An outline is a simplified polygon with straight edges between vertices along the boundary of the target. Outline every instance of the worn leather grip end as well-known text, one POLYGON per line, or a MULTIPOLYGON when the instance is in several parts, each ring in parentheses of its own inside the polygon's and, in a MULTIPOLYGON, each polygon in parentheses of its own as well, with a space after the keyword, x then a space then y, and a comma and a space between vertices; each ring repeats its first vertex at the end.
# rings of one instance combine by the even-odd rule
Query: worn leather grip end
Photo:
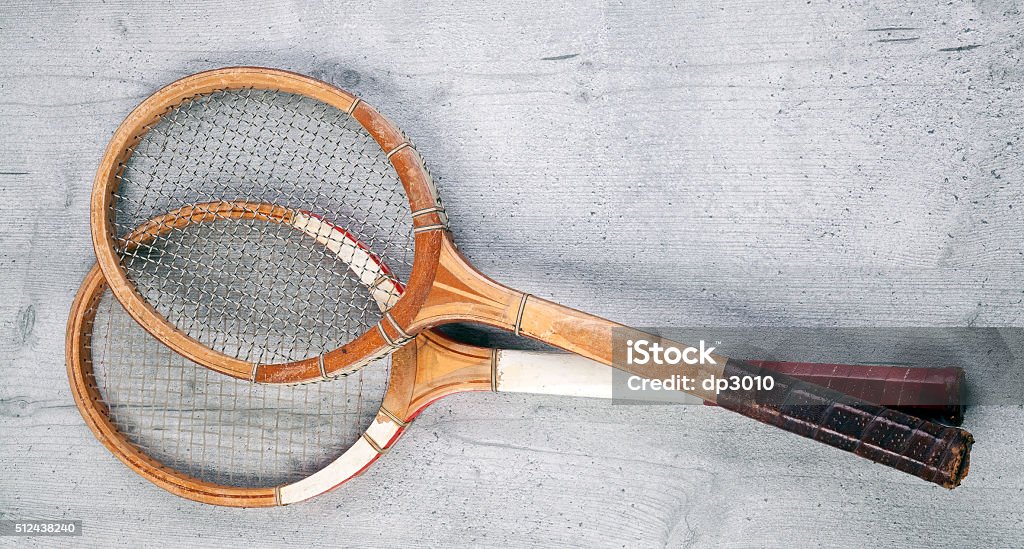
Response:
POLYGON ((960 367, 918 367, 780 362, 751 360, 747 363, 784 374, 870 402, 901 411, 910 415, 934 419, 959 426, 963 421, 966 405, 966 372, 960 367))
POLYGON ((959 485, 968 472, 970 448, 974 441, 972 435, 964 430, 931 422, 855 398, 845 394, 739 361, 729 359, 723 371, 724 377, 770 376, 775 380, 772 390, 739 390, 722 392, 716 401, 719 405, 757 420, 836 447, 951 489, 959 485))

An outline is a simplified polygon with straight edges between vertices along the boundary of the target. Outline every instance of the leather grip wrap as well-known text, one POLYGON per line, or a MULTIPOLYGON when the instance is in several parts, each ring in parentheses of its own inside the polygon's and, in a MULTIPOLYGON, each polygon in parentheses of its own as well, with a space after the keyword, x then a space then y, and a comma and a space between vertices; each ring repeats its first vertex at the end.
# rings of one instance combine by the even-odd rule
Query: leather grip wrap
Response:
POLYGON ((962 424, 966 405, 965 371, 958 367, 925 368, 919 367, 837 364, 760 361, 750 360, 749 364, 787 375, 870 402, 898 410, 911 415, 936 419, 956 425, 962 424))
POLYGON ((756 389, 724 391, 718 395, 717 404, 746 416, 914 475, 947 488, 957 487, 968 472, 970 448, 974 441, 972 435, 964 430, 931 422, 855 398, 840 392, 803 381, 746 363, 729 359, 723 371, 724 378, 738 377, 771 376, 775 382, 771 390, 756 389))

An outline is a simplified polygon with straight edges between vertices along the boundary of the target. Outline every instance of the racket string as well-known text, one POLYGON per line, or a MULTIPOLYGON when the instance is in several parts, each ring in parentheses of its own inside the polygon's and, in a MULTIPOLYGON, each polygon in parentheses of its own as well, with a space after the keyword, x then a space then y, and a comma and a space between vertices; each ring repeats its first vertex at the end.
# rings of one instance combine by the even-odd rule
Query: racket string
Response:
MULTIPOLYGON (((347 161, 348 171, 339 173, 349 180, 348 184, 340 185, 340 181, 328 181, 320 177, 316 171, 307 169, 308 153, 302 152, 312 150, 312 146, 285 138, 297 146, 290 158, 296 161, 284 167, 278 161, 271 159, 271 166, 286 168, 298 167, 301 175, 318 181, 318 186, 302 186, 302 193, 313 193, 314 204, 324 205, 328 204, 348 206, 340 210, 332 210, 332 213, 345 213, 347 209, 363 213, 362 217, 357 218, 350 215, 346 220, 347 225, 356 226, 363 223, 374 229, 376 224, 369 221, 379 218, 383 212, 378 208, 362 209, 358 208, 362 201, 354 200, 353 193, 360 195, 367 201, 380 203, 380 191, 387 190, 393 200, 388 200, 387 209, 395 216, 383 216, 393 223, 408 213, 403 193, 394 193, 395 189, 401 190, 393 171, 381 153, 372 137, 364 132, 356 139, 350 136, 359 134, 354 129, 344 128, 348 133, 341 136, 331 136, 331 141, 335 146, 335 150, 330 153, 320 150, 321 155, 336 158, 344 155, 350 161, 352 152, 369 160, 377 160, 375 164, 360 164, 359 168, 370 171, 382 181, 387 182, 387 188, 377 185, 368 185, 374 179, 358 178, 358 184, 353 185, 357 175, 366 175, 355 173, 356 165, 347 161), (337 150, 342 142, 362 142, 362 149, 342 148, 339 155, 337 150), (333 197, 321 192, 324 186, 334 191, 340 191, 346 198, 343 204, 338 204, 337 193, 332 191, 333 197), (374 191, 371 195, 360 190, 374 186, 374 191), (366 150, 377 152, 376 158, 366 150)), ((189 171, 178 161, 182 155, 162 154, 173 151, 163 141, 157 155, 147 154, 146 150, 135 149, 132 156, 138 155, 142 158, 148 158, 158 164, 178 171, 178 176, 189 175, 189 179, 202 181, 205 171, 200 171, 201 163, 193 170, 189 171)), ((242 183, 251 183, 255 181, 267 180, 272 174, 265 172, 261 162, 242 162, 238 159, 231 159, 229 155, 218 154, 205 145, 203 151, 205 155, 224 160, 235 168, 254 172, 251 180, 242 179, 242 183)), ((273 129, 278 123, 268 117, 261 117, 249 114, 259 128, 249 127, 250 131, 260 131, 275 137, 283 135, 273 129)), ((178 142, 188 148, 187 152, 193 152, 195 139, 185 140, 181 137, 162 129, 158 124, 150 133, 178 142)), ((277 178, 286 185, 267 186, 280 193, 280 199, 296 199, 295 193, 289 193, 287 184, 289 178, 277 178)), ((261 160, 260 140, 256 140, 256 144, 248 148, 240 147, 251 159, 261 160)), ((181 134, 191 137, 211 131, 216 128, 205 129, 201 127, 186 127, 182 127, 181 134)), ((182 124, 176 119, 183 113, 188 116, 187 112, 179 109, 173 112, 168 120, 170 124, 182 124)), ((238 110, 227 120, 240 119, 246 116, 246 110, 238 110)), ((392 240, 390 231, 385 240, 376 244, 386 245, 392 240)), ((159 177, 159 171, 153 170, 148 176, 159 177)), ((133 227, 146 219, 137 219, 129 227, 133 227)), ((306 101, 325 108, 327 106, 302 98, 306 101)), ((211 193, 207 191, 206 195, 223 196, 223 193, 211 193)), ((330 166, 317 163, 318 168, 330 168, 330 166)), ((246 140, 254 140, 250 134, 245 134, 246 140)), ((243 194, 247 189, 234 189, 243 194)), ((152 140, 146 140, 142 143, 152 144, 152 140)), ((218 141, 218 147, 225 144, 218 141)))
MULTIPOLYGON (((342 328, 344 335, 353 337, 373 324, 376 304, 358 281, 337 276, 347 270, 344 263, 313 248, 296 244, 294 240, 307 237, 290 227, 278 226, 272 230, 248 231, 247 222, 231 221, 206 223, 192 231, 182 231, 167 237, 158 237, 160 243, 136 249, 124 255, 124 265, 136 280, 155 279, 153 285, 139 284, 146 298, 157 306, 162 314, 202 342, 207 342, 204 332, 213 317, 246 318, 242 325, 262 326, 267 328, 264 336, 267 344, 272 335, 298 340, 300 335, 308 341, 335 330, 334 322, 356 318, 366 319, 361 326, 342 328), (227 242, 247 242, 249 249, 261 248, 278 253, 278 263, 289 262, 287 279, 279 269, 254 267, 254 259, 236 255, 240 248, 227 242), (205 256, 177 252, 180 247, 195 249, 187 243, 179 243, 174 239, 190 237, 211 244, 221 243, 220 248, 205 256), (309 301, 317 303, 322 314, 317 316, 314 310, 300 308, 309 301), (196 276, 199 272, 210 269, 214 261, 219 275, 196 276), (282 253, 288 249, 305 257, 295 257, 282 253), (273 235, 277 240, 267 246, 267 235, 273 235), (246 236, 245 231, 254 234, 258 243, 246 236), (258 293, 260 298, 251 300, 244 297, 258 293), (303 273, 302 266, 315 268, 303 273), (289 337, 288 329, 297 330, 289 337)), ((328 342, 323 342, 321 350, 326 349, 328 342)))
POLYGON ((96 316, 85 344, 92 372, 91 381, 107 411, 107 418, 128 443, 167 467, 202 480, 235 487, 266 487, 297 481, 322 468, 354 443, 373 420, 376 410, 364 405, 355 410, 349 405, 353 394, 372 394, 382 398, 391 366, 384 360, 363 369, 360 376, 350 376, 329 382, 290 386, 270 386, 256 385, 212 372, 180 357, 146 334, 107 293, 94 309, 96 316))
MULTIPOLYGON (((187 205, 241 201, 267 203, 305 211, 329 213, 346 230, 371 248, 401 281, 408 277, 414 255, 411 217, 400 180, 372 137, 349 115, 318 101, 279 92, 246 89, 200 95, 173 108, 136 143, 119 176, 113 223, 118 236, 124 237, 145 221, 187 205)), ((179 219, 165 219, 169 232, 142 246, 126 246, 121 252, 123 266, 138 291, 170 322, 201 343, 245 361, 259 363, 284 362, 308 358, 346 344, 380 320, 380 307, 359 280, 368 270, 381 268, 377 265, 344 265, 329 249, 344 245, 347 236, 327 228, 310 239, 294 228, 267 221, 252 221, 244 225, 208 208, 212 221, 172 228, 179 219), (181 234, 192 234, 192 239, 177 238, 181 234), (208 224, 216 229, 202 232, 208 224)))
MULTIPOLYGON (((323 289, 330 286, 322 281, 311 280, 309 284, 301 284, 304 280, 300 279, 298 284, 289 284, 278 276, 276 280, 260 280, 259 286, 268 290, 261 300, 245 300, 246 291, 238 285, 246 278, 238 276, 238 270, 251 268, 238 262, 224 261, 226 255, 219 255, 218 269, 224 277, 203 277, 202 284, 194 283, 197 271, 210 268, 208 258, 198 258, 191 255, 173 253, 173 239, 167 239, 162 251, 172 248, 170 254, 163 253, 156 260, 141 247, 126 255, 125 267, 138 280, 151 277, 155 282, 144 295, 168 318, 201 341, 206 342, 204 330, 211 326, 209 319, 215 317, 244 319, 240 327, 250 325, 267 327, 266 339, 273 334, 288 337, 287 329, 303 330, 309 338, 330 330, 330 325, 309 327, 300 321, 308 318, 309 312, 284 305, 281 298, 297 298, 300 288, 318 298, 322 304, 330 304, 334 299, 328 299, 323 289), (164 261, 167 256, 185 264, 181 265, 164 261), (276 297, 272 307, 268 298, 276 297), (286 313, 287 319, 279 318, 282 313, 286 313), (249 323, 253 318, 255 314, 255 324, 249 323), (290 287, 293 295, 287 295, 290 287)), ((208 223, 202 229, 218 227, 218 223, 208 223)), ((289 235, 297 234, 295 230, 286 229, 289 235)), ((354 295, 350 293, 350 302, 354 302, 354 295)))

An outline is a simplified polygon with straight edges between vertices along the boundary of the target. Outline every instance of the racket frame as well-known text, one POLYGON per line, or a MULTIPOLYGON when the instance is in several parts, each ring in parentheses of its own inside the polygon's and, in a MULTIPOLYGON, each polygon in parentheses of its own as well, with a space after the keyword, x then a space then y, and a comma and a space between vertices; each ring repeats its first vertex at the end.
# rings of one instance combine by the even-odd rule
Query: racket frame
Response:
POLYGON ((156 338, 189 359, 231 376, 263 383, 291 383, 314 380, 354 370, 396 349, 409 339, 401 326, 408 325, 419 309, 434 278, 442 245, 440 234, 446 232, 448 221, 432 180, 419 154, 399 129, 369 105, 345 91, 312 78, 283 70, 255 67, 228 67, 187 76, 163 88, 145 100, 130 113, 113 135, 96 172, 91 199, 90 227, 98 263, 114 295, 132 317, 156 338), (160 118, 188 100, 212 92, 243 89, 274 90, 313 98, 351 115, 374 139, 390 161, 403 185, 412 215, 415 247, 412 274, 407 284, 410 288, 381 321, 377 330, 368 331, 342 347, 321 355, 287 363, 253 364, 207 347, 174 326, 139 294, 121 263, 119 252, 125 245, 124 239, 117 239, 114 221, 114 203, 120 177, 135 147, 160 118))
POLYGON ((91 350, 91 336, 98 303, 108 285, 99 267, 95 265, 86 276, 71 307, 66 336, 66 368, 74 400, 85 422, 97 439, 126 466, 154 484, 176 495, 203 503, 234 507, 267 507, 296 503, 331 490, 360 474, 391 448, 410 423, 421 411, 439 398, 459 392, 494 390, 492 350, 459 343, 431 331, 392 355, 392 371, 381 408, 371 424, 359 439, 332 462, 312 475, 295 482, 279 486, 245 488, 208 482, 169 467, 145 453, 118 430, 94 378, 91 350))

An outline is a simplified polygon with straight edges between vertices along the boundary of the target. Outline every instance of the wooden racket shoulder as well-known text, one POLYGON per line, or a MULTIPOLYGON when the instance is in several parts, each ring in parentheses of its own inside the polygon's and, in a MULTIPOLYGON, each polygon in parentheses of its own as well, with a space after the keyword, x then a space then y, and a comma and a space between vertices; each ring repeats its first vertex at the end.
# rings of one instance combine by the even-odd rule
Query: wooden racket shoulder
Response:
POLYGON ((526 294, 505 287, 479 272, 462 256, 447 233, 440 233, 438 261, 436 269, 415 317, 410 324, 410 330, 417 331, 449 322, 470 321, 493 326, 508 330, 514 330, 521 315, 520 307, 526 294))
POLYGON ((494 350, 458 342, 433 329, 424 332, 413 341, 392 355, 392 375, 383 406, 405 421, 409 421, 431 403, 445 396, 466 391, 493 391, 494 359, 494 350))

